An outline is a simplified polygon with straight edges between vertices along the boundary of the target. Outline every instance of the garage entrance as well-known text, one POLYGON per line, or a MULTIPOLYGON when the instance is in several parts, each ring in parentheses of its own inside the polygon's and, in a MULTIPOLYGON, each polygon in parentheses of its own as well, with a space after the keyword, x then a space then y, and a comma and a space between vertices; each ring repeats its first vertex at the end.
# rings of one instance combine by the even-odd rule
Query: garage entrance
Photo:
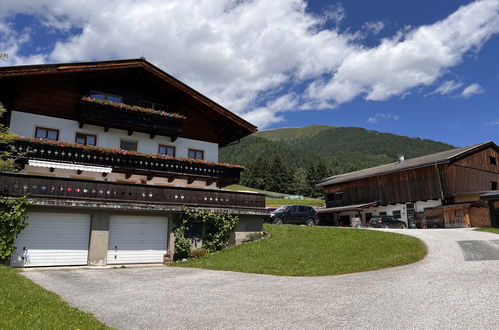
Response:
POLYGON ((11 265, 15 267, 48 266, 56 266, 87 265, 88 248, 89 242, 90 218, 90 214, 68 214, 37 212, 28 212, 28 225, 20 234, 17 238, 15 244, 17 248, 15 253, 11 258, 11 265))
POLYGON ((107 256, 107 264, 157 263, 163 263, 163 257, 167 250, 167 218, 161 217, 129 216, 122 215, 118 216, 111 216, 110 220, 109 235, 109 240, 107 256))

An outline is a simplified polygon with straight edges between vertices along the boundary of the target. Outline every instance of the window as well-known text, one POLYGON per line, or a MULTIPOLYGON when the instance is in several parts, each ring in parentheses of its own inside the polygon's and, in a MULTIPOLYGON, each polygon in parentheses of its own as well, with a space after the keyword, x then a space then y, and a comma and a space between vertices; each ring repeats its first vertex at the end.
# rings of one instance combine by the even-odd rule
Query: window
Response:
POLYGON ((120 143, 120 148, 124 150, 131 151, 137 151, 137 141, 121 140, 120 143))
POLYGON ((379 212, 379 215, 382 216, 386 216, 387 214, 387 212, 379 212))
POLYGON ((122 98, 121 96, 105 93, 92 91, 90 94, 90 97, 95 99, 102 100, 112 101, 113 102, 120 103, 122 102, 122 98))
POLYGON ((96 146, 96 137, 95 135, 79 133, 76 133, 75 142, 79 144, 96 146))
POLYGON ((394 210, 392 213, 393 217, 397 219, 401 219, 401 211, 399 210, 394 210))
POLYGON ((491 190, 497 190, 497 182, 491 181, 491 190))
POLYGON ((203 160, 204 158, 204 152, 200 150, 189 149, 188 152, 188 157, 190 158, 203 160))
POLYGON ((59 137, 59 130, 40 127, 36 127, 35 136, 38 139, 45 139, 57 141, 59 137))
POLYGON ((464 213, 463 214, 463 210, 455 210, 455 217, 463 217, 464 213))
POLYGON ((490 156, 489 159, 490 165, 496 166, 497 164, 497 162, 496 157, 490 156))
POLYGON ((163 104, 153 102, 145 101, 140 101, 140 106, 146 108, 154 109, 155 110, 166 111, 168 110, 168 106, 163 104))
POLYGON ((159 148, 158 153, 162 155, 165 155, 175 157, 175 148, 174 146, 160 145, 159 144, 159 148))
POLYGON ((343 192, 338 192, 334 194, 334 199, 337 200, 342 200, 343 198, 343 192))

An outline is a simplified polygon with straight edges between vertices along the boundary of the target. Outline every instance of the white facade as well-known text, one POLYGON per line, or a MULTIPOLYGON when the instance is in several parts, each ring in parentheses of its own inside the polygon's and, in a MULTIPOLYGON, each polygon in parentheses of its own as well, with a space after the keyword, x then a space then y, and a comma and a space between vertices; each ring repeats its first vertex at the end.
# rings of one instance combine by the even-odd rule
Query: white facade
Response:
MULTIPOLYGON (((361 212, 353 211, 349 211, 340 213, 339 216, 343 216, 348 215, 351 219, 356 215, 360 213, 363 222, 366 222, 366 214, 371 213, 372 217, 381 215, 383 212, 387 215, 394 216, 394 211, 400 211, 400 220, 408 224, 407 203, 399 203, 397 204, 385 205, 381 205, 374 207, 365 208, 361 212)), ((423 212, 425 209, 430 208, 438 207, 442 205, 440 198, 439 200, 435 200, 419 201, 413 203, 415 212, 423 212)))
POLYGON ((218 144, 214 143, 184 138, 179 137, 175 142, 171 141, 170 137, 156 135, 152 140, 149 134, 134 132, 130 137, 125 130, 111 129, 105 133, 103 127, 91 125, 85 125, 81 130, 77 121, 16 111, 12 111, 10 126, 11 131, 17 135, 34 138, 36 127, 41 127, 55 129, 59 130, 59 141, 74 143, 75 139, 76 133, 90 134, 98 136, 96 142, 98 147, 113 148, 120 148, 120 140, 137 141, 137 151, 143 153, 158 153, 159 145, 163 145, 174 146, 176 150, 176 157, 188 157, 188 150, 192 149, 204 151, 204 159, 208 161, 218 162, 218 144))

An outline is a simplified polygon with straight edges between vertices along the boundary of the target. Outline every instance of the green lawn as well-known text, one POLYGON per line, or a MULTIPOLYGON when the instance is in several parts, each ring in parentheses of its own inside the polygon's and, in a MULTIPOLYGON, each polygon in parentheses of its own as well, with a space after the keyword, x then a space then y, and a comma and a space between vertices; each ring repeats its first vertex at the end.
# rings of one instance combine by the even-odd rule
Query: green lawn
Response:
MULTIPOLYGON (((320 206, 324 206, 324 200, 312 198, 305 197, 305 200, 298 200, 279 198, 274 198, 266 197, 266 206, 274 206, 291 205, 300 204, 298 205, 320 206)), ((235 184, 225 187, 224 190, 239 191, 249 191, 258 192, 264 194, 280 194, 278 193, 247 187, 242 185, 235 184)))
POLYGON ((270 238, 251 243, 247 243, 215 253, 203 258, 174 263, 173 266, 202 268, 254 273, 294 276, 306 276, 331 275, 379 269, 411 263, 422 259, 426 254, 426 247, 421 241, 413 237, 392 233, 370 230, 327 227, 311 227, 287 225, 276 225, 264 224, 264 230, 270 234, 270 238))
POLYGON ((485 227, 480 227, 482 228, 478 228, 474 230, 480 231, 489 232, 497 234, 499 234, 499 228, 485 227))
POLYGON ((3 266, 0 266, 0 329, 110 329, 96 319, 90 314, 82 312, 75 308, 71 307, 66 303, 57 295, 42 288, 20 274, 14 269, 3 266))

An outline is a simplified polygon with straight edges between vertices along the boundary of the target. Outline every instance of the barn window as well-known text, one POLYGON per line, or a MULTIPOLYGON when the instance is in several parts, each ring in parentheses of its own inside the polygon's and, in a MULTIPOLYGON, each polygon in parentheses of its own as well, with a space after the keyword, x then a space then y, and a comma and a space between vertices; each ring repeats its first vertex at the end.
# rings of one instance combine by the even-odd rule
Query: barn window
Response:
POLYGON ((491 156, 489 157, 490 165, 496 166, 494 165, 497 165, 497 162, 496 157, 491 156))
POLYGON ((46 128, 42 127, 36 127, 35 133, 35 137, 38 139, 45 139, 50 140, 57 141, 59 136, 59 130, 55 129, 46 128))
POLYGON ((497 190, 497 182, 493 181, 491 181, 491 190, 497 190))
POLYGON ((394 218, 399 219, 401 219, 401 211, 399 210, 394 210, 392 214, 394 218))
POLYGON ((120 147, 122 150, 131 151, 137 151, 137 141, 123 140, 121 140, 120 143, 120 147))

